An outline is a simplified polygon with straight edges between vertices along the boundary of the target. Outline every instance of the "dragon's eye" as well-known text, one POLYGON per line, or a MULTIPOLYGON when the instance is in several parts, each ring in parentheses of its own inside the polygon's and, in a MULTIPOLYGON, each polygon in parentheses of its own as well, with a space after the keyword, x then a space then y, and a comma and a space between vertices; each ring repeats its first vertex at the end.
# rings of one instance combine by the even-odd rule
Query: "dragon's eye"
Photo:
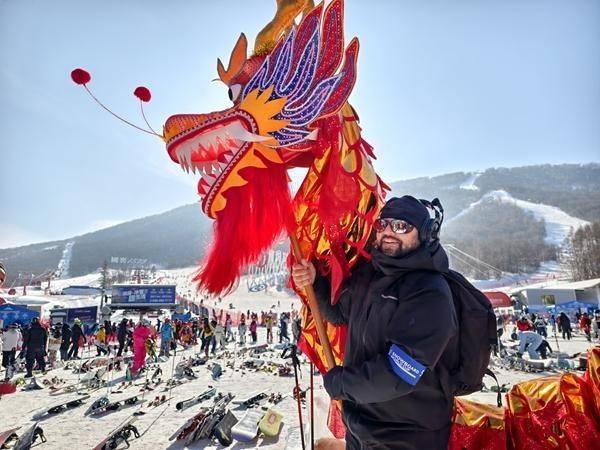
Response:
POLYGON ((228 91, 229 99, 232 101, 236 101, 241 91, 241 85, 239 84, 233 84, 233 85, 229 87, 228 91))

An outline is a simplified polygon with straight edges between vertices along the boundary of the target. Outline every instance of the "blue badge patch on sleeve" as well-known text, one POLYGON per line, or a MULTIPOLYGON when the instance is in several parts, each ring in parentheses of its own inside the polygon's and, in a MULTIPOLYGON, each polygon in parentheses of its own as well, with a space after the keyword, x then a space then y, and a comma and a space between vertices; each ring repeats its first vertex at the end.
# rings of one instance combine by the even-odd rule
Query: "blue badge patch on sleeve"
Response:
POLYGON ((395 374, 414 387, 418 382, 426 369, 426 367, 412 358, 395 344, 392 344, 388 354, 388 359, 395 374))

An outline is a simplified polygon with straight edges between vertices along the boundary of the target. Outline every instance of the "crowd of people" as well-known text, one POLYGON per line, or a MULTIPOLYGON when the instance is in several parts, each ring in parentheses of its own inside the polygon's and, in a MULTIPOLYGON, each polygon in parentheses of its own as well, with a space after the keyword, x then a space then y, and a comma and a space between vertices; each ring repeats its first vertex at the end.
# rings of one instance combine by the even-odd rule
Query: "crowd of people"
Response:
POLYGON ((278 319, 274 313, 254 313, 242 314, 236 329, 229 314, 223 319, 203 317, 191 318, 187 321, 166 319, 158 319, 153 325, 147 318, 135 323, 133 319, 124 318, 119 322, 104 321, 88 328, 79 319, 75 319, 73 324, 42 322, 36 317, 26 326, 14 323, 0 333, 0 346, 2 350, 2 366, 6 371, 7 378, 15 369, 18 361, 25 359, 26 378, 32 377, 34 368, 45 372, 47 368, 56 367, 60 361, 81 360, 81 351, 86 346, 95 350, 97 356, 112 355, 119 357, 133 352, 132 372, 136 373, 143 367, 148 356, 156 361, 162 357, 169 358, 179 345, 186 348, 200 343, 200 350, 208 357, 219 349, 225 349, 231 343, 242 345, 258 343, 258 327, 265 327, 267 332, 266 343, 273 343, 274 328, 278 328, 279 343, 297 342, 300 335, 300 316, 294 311, 280 314, 278 319))
POLYGON ((523 355, 526 351, 531 359, 546 359, 552 350, 547 340, 549 326, 556 336, 562 336, 562 340, 571 340, 573 335, 573 321, 577 326, 579 330, 590 343, 593 339, 600 342, 600 311, 596 310, 593 314, 577 311, 571 318, 565 311, 557 315, 552 314, 544 315, 532 313, 527 314, 523 313, 518 319, 514 315, 498 316, 498 333, 500 337, 508 327, 512 325, 511 339, 519 342, 518 355, 523 355))

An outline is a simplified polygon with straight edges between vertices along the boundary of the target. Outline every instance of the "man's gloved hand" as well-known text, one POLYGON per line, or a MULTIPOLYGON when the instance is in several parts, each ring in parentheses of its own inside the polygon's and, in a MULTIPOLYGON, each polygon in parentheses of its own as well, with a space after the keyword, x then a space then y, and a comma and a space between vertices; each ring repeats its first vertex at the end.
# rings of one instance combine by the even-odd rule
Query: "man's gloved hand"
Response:
POLYGON ((335 366, 323 375, 323 381, 324 387, 327 392, 332 399, 337 399, 341 398, 343 391, 341 376, 344 370, 342 366, 335 366))

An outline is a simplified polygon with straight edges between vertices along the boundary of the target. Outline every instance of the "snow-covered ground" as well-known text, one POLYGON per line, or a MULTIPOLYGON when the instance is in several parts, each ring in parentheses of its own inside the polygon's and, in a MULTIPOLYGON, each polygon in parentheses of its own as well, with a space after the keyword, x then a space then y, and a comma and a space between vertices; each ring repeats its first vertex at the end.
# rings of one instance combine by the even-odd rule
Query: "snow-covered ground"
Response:
MULTIPOLYGON (((291 396, 294 385, 294 377, 281 377, 275 374, 241 368, 245 357, 238 355, 235 360, 233 369, 226 367, 226 362, 234 359, 214 359, 226 370, 218 381, 212 380, 208 365, 193 368, 198 378, 173 389, 171 402, 152 409, 144 409, 146 414, 139 416, 136 425, 142 437, 130 440, 132 449, 154 448, 159 449, 216 449, 224 447, 206 440, 196 442, 189 446, 167 440, 169 436, 204 406, 210 405, 211 401, 191 407, 181 412, 176 411, 175 402, 197 395, 209 386, 214 386, 220 392, 232 392, 238 399, 258 390, 279 393, 288 396, 273 408, 284 414, 284 423, 278 438, 259 438, 248 444, 236 442, 229 448, 238 449, 251 448, 284 449, 287 437, 291 429, 298 426, 297 405, 291 396)), ((58 414, 48 416, 40 422, 49 441, 39 448, 55 449, 68 448, 91 448, 97 444, 113 429, 138 409, 138 405, 123 408, 100 417, 85 416, 84 412, 94 400, 107 393, 107 389, 103 388, 91 393, 91 398, 82 406, 68 409, 58 414)), ((48 388, 35 391, 20 391, 3 397, 0 403, 0 431, 16 426, 26 426, 32 422, 32 415, 41 408, 71 396, 71 394, 50 397, 48 388)), ((315 437, 331 436, 326 426, 328 398, 322 386, 322 377, 315 375, 315 437)), ((492 366, 501 384, 511 386, 521 381, 545 375, 507 370, 497 366, 492 366)), ((585 351, 590 345, 578 334, 572 341, 559 340, 560 351, 571 354, 585 351)), ((113 399, 136 394, 147 403, 158 395, 169 394, 162 391, 164 386, 160 385, 154 390, 143 395, 136 386, 129 387, 121 394, 114 394, 113 399)), ((78 377, 71 370, 55 369, 42 376, 38 374, 38 381, 58 376, 67 382, 75 382, 78 377)), ((496 393, 485 391, 467 396, 472 399, 495 405, 496 393)), ((301 384, 302 390, 309 386, 309 366, 303 359, 301 384)), ((118 386, 124 379, 124 370, 111 374, 105 379, 112 379, 111 386, 118 386)), ((261 359, 285 362, 279 358, 279 350, 273 349, 261 355, 261 359)), ((171 376, 174 359, 160 364, 165 379, 171 376)), ((199 347, 178 352, 175 362, 195 354, 199 347)), ((307 407, 302 406, 304 424, 309 423, 309 413, 307 407)), ((233 407, 232 411, 239 419, 243 416, 244 410, 233 407)), ((265 329, 259 329, 259 343, 265 342, 265 329)), ((554 349, 556 344, 553 338, 548 340, 554 349)), ((85 351, 84 357, 91 356, 91 351, 85 351)), ((491 386, 490 380, 484 380, 487 386, 491 386)), ((234 350, 233 343, 228 348, 234 350)))
POLYGON ((489 199, 498 200, 502 202, 511 203, 533 214, 536 219, 545 219, 546 235, 545 241, 550 244, 559 245, 563 244, 571 229, 576 229, 582 226, 589 224, 587 221, 571 216, 560 209, 553 206, 526 201, 514 198, 510 194, 503 190, 489 191, 479 200, 475 202, 448 221, 449 223, 464 215, 483 202, 489 199))
POLYGON ((68 278, 69 274, 70 263, 72 255, 72 249, 75 243, 71 241, 71 242, 66 243, 65 247, 63 251, 61 259, 58 264, 56 274, 60 278, 68 278))

